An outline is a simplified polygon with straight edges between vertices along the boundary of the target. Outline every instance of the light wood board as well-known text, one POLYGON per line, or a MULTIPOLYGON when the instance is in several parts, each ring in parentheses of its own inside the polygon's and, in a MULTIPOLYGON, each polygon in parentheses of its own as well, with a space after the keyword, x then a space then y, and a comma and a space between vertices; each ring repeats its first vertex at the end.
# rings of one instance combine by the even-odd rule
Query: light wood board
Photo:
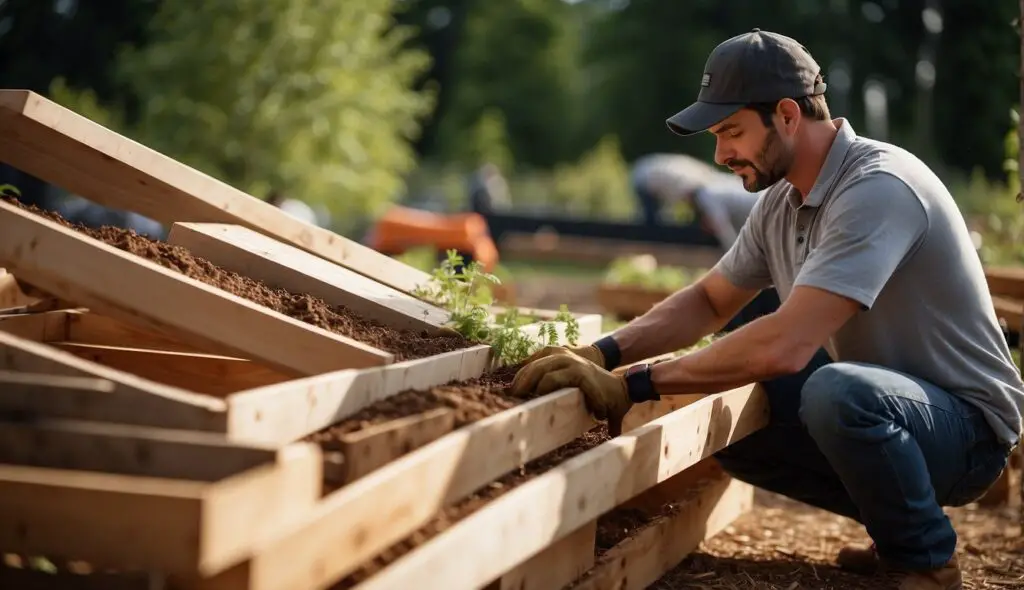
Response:
POLYGON ((167 241, 187 248, 190 252, 223 268, 260 281, 270 286, 317 297, 332 305, 342 305, 365 317, 398 329, 433 331, 447 322, 449 315, 447 311, 300 249, 240 225, 178 222, 172 226, 167 241))
POLYGON ((387 364, 393 360, 393 355, 348 338, 284 315, 88 237, 78 232, 0 201, 0 262, 16 276, 57 296, 80 304, 109 317, 150 327, 162 332, 172 332, 213 350, 225 348, 235 356, 254 359, 291 375, 307 375, 341 369, 387 364))
POLYGON ((0 133, 5 138, 0 144, 0 160, 30 174, 102 205, 135 212, 169 225, 178 221, 230 223, 243 225, 298 247, 407 293, 429 280, 427 274, 338 234, 295 218, 274 206, 245 193, 96 123, 34 92, 23 90, 0 90, 0 133))
MULTIPOLYGON (((768 423, 768 403, 760 388, 748 386, 703 399, 601 445, 567 461, 496 499, 356 587, 365 590, 416 587, 423 590, 453 590, 477 588, 519 565, 607 511, 680 472, 768 423)), ((306 588, 323 587, 317 584, 303 584, 306 588)))

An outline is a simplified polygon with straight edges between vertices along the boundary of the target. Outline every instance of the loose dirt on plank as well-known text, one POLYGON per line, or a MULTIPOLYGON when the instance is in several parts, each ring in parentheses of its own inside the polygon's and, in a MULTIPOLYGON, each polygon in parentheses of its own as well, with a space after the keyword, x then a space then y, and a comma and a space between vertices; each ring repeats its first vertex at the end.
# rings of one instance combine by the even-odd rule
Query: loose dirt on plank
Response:
POLYGON ((289 292, 221 268, 190 253, 186 248, 155 240, 128 229, 108 226, 97 229, 70 222, 57 213, 22 203, 8 196, 2 196, 4 201, 32 214, 48 219, 80 233, 189 277, 293 318, 393 354, 396 362, 427 357, 466 348, 474 343, 460 336, 437 336, 409 330, 399 330, 365 317, 342 305, 330 305, 321 299, 306 294, 289 292))
POLYGON ((619 543, 636 535, 660 517, 671 513, 671 506, 666 504, 660 512, 650 512, 635 508, 617 508, 607 513, 598 519, 597 524, 595 547, 595 554, 599 557, 619 543))
POLYGON ((349 434, 380 424, 441 408, 447 408, 455 411, 455 428, 460 428, 474 422, 508 409, 523 402, 525 398, 514 398, 507 391, 520 365, 499 367, 477 378, 452 382, 424 390, 415 389, 404 391, 374 403, 336 424, 309 436, 307 440, 325 445, 325 449, 332 450, 329 443, 343 435, 349 434))

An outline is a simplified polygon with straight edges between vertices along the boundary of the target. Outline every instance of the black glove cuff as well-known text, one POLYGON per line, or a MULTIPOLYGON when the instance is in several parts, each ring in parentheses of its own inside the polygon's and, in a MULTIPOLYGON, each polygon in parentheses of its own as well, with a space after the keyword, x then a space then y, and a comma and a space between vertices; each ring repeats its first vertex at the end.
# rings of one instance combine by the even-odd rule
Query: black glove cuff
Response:
POLYGON ((625 379, 629 398, 635 403, 660 400, 660 396, 655 389, 651 374, 651 365, 645 363, 632 366, 625 372, 625 379))
POLYGON ((604 360, 604 368, 609 371, 618 367, 621 363, 621 351, 616 341, 610 336, 605 336, 592 344, 602 353, 604 360))

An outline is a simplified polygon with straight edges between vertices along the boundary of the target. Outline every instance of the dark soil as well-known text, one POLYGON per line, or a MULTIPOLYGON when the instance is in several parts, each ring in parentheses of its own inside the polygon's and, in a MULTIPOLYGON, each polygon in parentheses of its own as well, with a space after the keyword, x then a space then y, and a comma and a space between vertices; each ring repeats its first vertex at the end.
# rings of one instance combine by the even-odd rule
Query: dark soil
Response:
POLYGON ((598 519, 597 526, 595 548, 598 556, 609 550, 617 544, 634 535, 650 524, 662 514, 661 512, 653 513, 635 508, 617 508, 607 513, 598 519))
POLYGON ((462 427, 520 404, 524 399, 511 397, 507 392, 519 365, 498 368, 477 378, 449 383, 424 390, 406 390, 370 405, 342 421, 316 433, 309 435, 306 440, 319 443, 327 450, 338 450, 337 442, 342 436, 394 420, 419 414, 440 408, 449 408, 455 412, 455 428, 462 427))
POLYGON ((429 523, 402 541, 385 550, 370 562, 332 587, 331 590, 341 590, 350 588, 368 579, 405 555, 510 491, 566 461, 609 440, 606 427, 602 425, 596 427, 571 443, 529 462, 519 470, 495 481, 464 500, 445 509, 429 523))
POLYGON ((221 268, 205 260, 192 255, 186 248, 154 240, 130 230, 109 226, 95 229, 68 221, 56 213, 21 203, 9 197, 0 197, 26 211, 58 223, 121 250, 149 260, 174 271, 293 318, 372 346, 395 355, 395 361, 423 358, 468 347, 473 343, 460 336, 435 336, 422 332, 395 329, 364 317, 342 305, 331 306, 321 299, 308 295, 271 287, 263 283, 221 268))

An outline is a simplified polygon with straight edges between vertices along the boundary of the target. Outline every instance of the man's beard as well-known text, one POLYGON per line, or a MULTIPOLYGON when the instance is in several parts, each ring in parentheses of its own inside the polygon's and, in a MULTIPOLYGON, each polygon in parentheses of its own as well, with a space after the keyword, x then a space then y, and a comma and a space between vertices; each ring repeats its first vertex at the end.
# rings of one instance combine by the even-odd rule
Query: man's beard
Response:
POLYGON ((752 161, 735 159, 727 163, 733 170, 748 166, 754 173, 754 177, 750 181, 743 179, 744 188, 749 192, 758 192, 771 186, 784 178, 792 165, 792 153, 788 151, 777 131, 774 127, 770 127, 763 145, 756 158, 760 165, 755 165, 752 161))

